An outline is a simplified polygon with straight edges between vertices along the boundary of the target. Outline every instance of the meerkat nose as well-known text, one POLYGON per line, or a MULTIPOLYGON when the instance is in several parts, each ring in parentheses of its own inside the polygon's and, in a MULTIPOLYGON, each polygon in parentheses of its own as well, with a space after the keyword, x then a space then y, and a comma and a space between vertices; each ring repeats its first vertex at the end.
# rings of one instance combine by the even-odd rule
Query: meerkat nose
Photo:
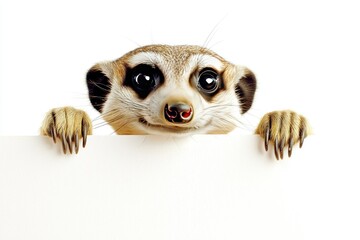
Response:
POLYGON ((174 123, 187 123, 191 121, 193 114, 193 109, 190 105, 183 103, 176 103, 172 104, 166 104, 164 110, 164 114, 167 121, 174 123))

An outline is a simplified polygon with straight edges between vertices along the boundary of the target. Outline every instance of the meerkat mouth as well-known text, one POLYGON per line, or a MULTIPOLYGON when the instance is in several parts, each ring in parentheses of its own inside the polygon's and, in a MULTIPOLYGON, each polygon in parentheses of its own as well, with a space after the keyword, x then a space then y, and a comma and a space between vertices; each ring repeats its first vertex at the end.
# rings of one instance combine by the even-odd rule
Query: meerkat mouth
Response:
POLYGON ((203 128, 211 124, 209 122, 203 126, 199 127, 198 126, 192 127, 188 127, 172 126, 168 126, 153 124, 150 123, 143 118, 141 118, 143 117, 139 118, 139 123, 140 123, 148 129, 154 130, 158 132, 164 132, 178 134, 193 133, 198 131, 203 128))

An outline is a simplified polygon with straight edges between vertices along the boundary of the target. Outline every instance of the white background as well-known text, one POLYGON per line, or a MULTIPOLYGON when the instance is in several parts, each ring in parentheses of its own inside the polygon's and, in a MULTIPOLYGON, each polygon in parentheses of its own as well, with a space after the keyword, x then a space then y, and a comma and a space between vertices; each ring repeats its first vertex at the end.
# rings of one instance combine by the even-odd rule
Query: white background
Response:
MULTIPOLYGON (((357 1, 215 1, 98 1, 89 1, 1 0, 1 40, 0 117, 0 135, 37 135, 44 115, 50 108, 67 105, 84 109, 95 119, 98 115, 88 103, 85 81, 86 71, 96 62, 115 59, 137 46, 156 43, 173 44, 192 44, 203 45, 210 34, 210 40, 207 46, 231 62, 246 65, 257 74, 259 87, 253 109, 243 120, 250 135, 259 117, 266 112, 279 109, 293 109, 307 116, 313 127, 315 135, 327 140, 326 144, 319 145, 313 161, 328 159, 329 167, 324 160, 316 169, 322 184, 317 183, 320 190, 324 188, 329 192, 334 189, 331 202, 336 203, 323 210, 323 220, 328 220, 332 211, 341 212, 344 205, 350 213, 352 208, 358 213, 358 203, 352 200, 359 192, 357 184, 360 180, 356 170, 360 168, 360 159, 357 151, 359 143, 359 100, 358 85, 360 78, 360 33, 359 29, 360 11, 357 1), (320 167, 328 171, 325 178, 320 167)), ((346 226, 359 225, 359 215, 345 214, 342 225, 328 225, 338 233, 345 232, 351 235, 346 226)), ((112 134, 112 129, 103 127, 95 130, 96 134, 112 134)), ((312 198, 308 194, 304 199, 312 198)))
MULTIPOLYGON (((98 115, 89 104, 85 82, 85 74, 92 65, 100 61, 116 59, 139 45, 158 43, 171 44, 192 44, 203 45, 210 34, 209 47, 233 63, 246 65, 257 74, 259 86, 253 111, 245 117, 244 122, 251 131, 258 121, 247 123, 246 118, 253 115, 258 119, 266 112, 279 109, 293 109, 307 116, 318 134, 331 131, 332 136, 356 130, 358 93, 356 85, 360 78, 359 64, 360 60, 360 8, 356 1, 179 1, 89 1, 1 0, 1 22, 0 135, 37 135, 44 115, 50 108, 69 105, 84 109, 94 118, 98 115)), ((112 129, 99 128, 94 133, 103 134, 112 134, 112 129)), ((341 137, 342 141, 356 134, 341 137)))

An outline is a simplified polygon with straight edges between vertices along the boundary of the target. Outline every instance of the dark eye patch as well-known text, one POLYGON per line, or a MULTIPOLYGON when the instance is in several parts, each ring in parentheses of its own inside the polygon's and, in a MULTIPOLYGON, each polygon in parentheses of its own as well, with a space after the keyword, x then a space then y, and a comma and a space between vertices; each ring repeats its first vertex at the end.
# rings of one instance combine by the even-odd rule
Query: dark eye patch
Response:
POLYGON ((129 87, 133 89, 141 99, 144 99, 153 91, 160 85, 163 83, 164 79, 163 74, 158 67, 145 64, 141 64, 131 69, 127 69, 124 85, 129 87))

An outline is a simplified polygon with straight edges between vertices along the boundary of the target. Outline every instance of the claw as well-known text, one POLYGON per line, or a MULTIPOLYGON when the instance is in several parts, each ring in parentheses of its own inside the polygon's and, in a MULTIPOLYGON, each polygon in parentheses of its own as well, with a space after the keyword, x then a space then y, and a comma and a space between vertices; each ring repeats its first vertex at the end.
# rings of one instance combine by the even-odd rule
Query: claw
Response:
POLYGON ((86 145, 87 139, 87 125, 83 123, 82 131, 83 141, 83 147, 87 146, 86 145))
POLYGON ((268 125, 266 129, 265 142, 265 150, 268 151, 268 146, 270 138, 270 126, 268 125))
POLYGON ((290 137, 289 142, 288 153, 288 157, 291 157, 292 153, 293 144, 294 142, 292 137, 290 137))
POLYGON ((277 160, 279 160, 278 146, 278 142, 276 137, 274 143, 274 149, 275 155, 277 160))
POLYGON ((300 132, 300 148, 303 146, 304 140, 306 136, 305 135, 305 130, 302 129, 300 132))
POLYGON ((280 143, 279 146, 280 154, 280 158, 283 159, 283 155, 284 151, 283 152, 285 145, 285 138, 283 138, 280 143))
POLYGON ((52 123, 52 126, 50 128, 51 137, 52 137, 54 143, 56 143, 56 130, 54 125, 52 123))
POLYGON ((71 155, 72 153, 72 147, 73 149, 72 145, 72 141, 69 135, 67 138, 67 142, 70 153, 71 155))
POLYGON ((78 153, 79 149, 79 137, 77 132, 74 137, 75 139, 74 138, 75 144, 75 149, 76 155, 78 153))
POLYGON ((65 133, 62 133, 62 135, 61 140, 64 154, 66 154, 67 151, 66 146, 66 140, 65 133))

